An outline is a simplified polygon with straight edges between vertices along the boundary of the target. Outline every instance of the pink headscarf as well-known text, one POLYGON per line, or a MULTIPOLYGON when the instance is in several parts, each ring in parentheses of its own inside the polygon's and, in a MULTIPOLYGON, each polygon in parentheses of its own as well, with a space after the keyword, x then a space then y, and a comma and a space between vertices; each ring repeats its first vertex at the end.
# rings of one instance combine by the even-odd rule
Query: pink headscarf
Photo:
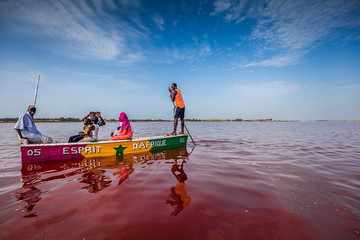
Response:
POLYGON ((130 124, 130 123, 127 116, 124 112, 121 112, 119 116, 119 118, 120 118, 122 122, 120 132, 121 132, 126 128, 124 127, 128 127, 126 126, 130 124))

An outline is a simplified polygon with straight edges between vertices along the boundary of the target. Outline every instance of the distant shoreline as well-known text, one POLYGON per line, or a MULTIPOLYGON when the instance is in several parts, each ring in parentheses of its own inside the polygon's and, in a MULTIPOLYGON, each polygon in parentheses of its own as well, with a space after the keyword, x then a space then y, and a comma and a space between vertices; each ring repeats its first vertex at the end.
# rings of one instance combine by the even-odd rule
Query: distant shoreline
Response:
MULTIPOLYGON (((283 120, 263 119, 185 119, 186 122, 360 122, 360 120, 303 120, 305 121, 297 120, 283 120)), ((77 122, 82 122, 82 120, 77 118, 66 118, 60 117, 62 118, 35 118, 35 122, 40 123, 56 123, 77 122)), ((173 122, 173 120, 163 119, 130 119, 131 122, 173 122)), ((18 119, 19 118, 0 118, 0 123, 16 123, 18 119)), ((114 119, 105 119, 106 122, 118 122, 118 120, 114 119)))
MULTIPOLYGON (((268 119, 242 120, 244 119, 185 119, 186 122, 294 122, 292 121, 288 121, 268 119)), ((66 118, 60 117, 62 118, 34 118, 35 122, 53 123, 74 122, 82 122, 82 120, 77 118, 66 118)), ((130 119, 131 122, 173 122, 173 120, 171 119, 130 119)), ((16 123, 18 119, 19 118, 0 118, 0 123, 16 123)), ((116 119, 103 119, 107 122, 118 122, 118 120, 116 119)))

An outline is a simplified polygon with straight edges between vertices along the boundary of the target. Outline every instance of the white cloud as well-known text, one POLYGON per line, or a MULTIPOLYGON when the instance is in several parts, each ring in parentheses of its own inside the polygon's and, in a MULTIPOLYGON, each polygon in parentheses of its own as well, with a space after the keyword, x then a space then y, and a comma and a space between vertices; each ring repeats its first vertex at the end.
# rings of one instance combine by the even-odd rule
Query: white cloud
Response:
POLYGON ((120 66, 125 66, 132 65, 134 63, 144 61, 146 59, 144 55, 140 53, 127 53, 117 61, 120 66))
MULTIPOLYGON (((143 29, 144 28, 139 21, 136 20, 135 13, 131 16, 137 27, 132 26, 127 22, 115 18, 111 14, 107 14, 107 10, 113 10, 117 8, 116 2, 110 1, 96 1, 90 2, 81 0, 75 2, 63 0, 55 1, 32 1, 20 0, 18 1, 4 1, 0 2, 0 14, 11 30, 23 35, 31 35, 55 42, 58 48, 47 47, 46 43, 42 46, 48 50, 56 53, 74 58, 93 58, 103 60, 110 60, 115 59, 127 49, 132 39, 143 38, 146 31, 139 31, 138 28, 143 29)), ((119 3, 131 7, 125 0, 119 3)))
POLYGON ((41 74, 40 71, 23 67, 23 66, 18 65, 17 71, 4 70, 0 70, 1 83, 4 84, 5 82, 8 83, 21 85, 25 83, 25 84, 34 83, 36 82, 39 75, 43 76, 42 77, 41 81, 43 81, 44 74, 41 74))
POLYGON ((266 99, 270 99, 280 97, 298 92, 300 90, 300 86, 299 85, 286 82, 282 81, 271 81, 273 82, 254 83, 250 83, 242 84, 236 83, 234 86, 235 91, 240 95, 247 98, 263 100, 266 99))
POLYGON ((335 29, 341 27, 357 26, 360 24, 359 19, 354 8, 359 10, 356 1, 339 1, 335 0, 319 1, 297 1, 285 0, 283 1, 269 1, 267 5, 261 13, 259 21, 251 35, 252 39, 260 40, 264 41, 264 46, 272 48, 278 48, 294 50, 309 48, 317 42, 322 40, 335 29))
POLYGON ((153 20, 159 30, 164 30, 164 21, 163 17, 159 14, 156 14, 153 18, 153 20))
POLYGON ((214 4, 214 6, 215 8, 213 13, 210 14, 213 15, 221 13, 227 10, 231 7, 232 3, 231 4, 229 0, 217 0, 214 4))
POLYGON ((299 54, 293 53, 294 54, 278 55, 268 59, 256 62, 252 62, 243 64, 239 64, 237 65, 244 68, 248 67, 261 66, 266 67, 270 66, 279 67, 285 66, 292 65, 297 63, 300 56, 299 54))
MULTIPOLYGON (((167 64, 168 63, 173 63, 179 61, 183 61, 189 63, 200 61, 209 56, 213 53, 211 46, 207 43, 204 43, 200 44, 196 44, 193 46, 187 46, 180 48, 176 47, 170 48, 165 48, 161 55, 161 58, 166 59, 167 64)), ((156 56, 153 57, 156 58, 156 56)))
MULTIPOLYGON (((249 38, 255 45, 261 58, 268 58, 269 54, 271 59, 265 60, 261 60, 262 64, 255 64, 258 66, 270 66, 269 62, 288 54, 297 55, 296 60, 298 60, 310 50, 330 38, 334 38, 341 37, 335 34, 331 35, 336 30, 340 28, 355 28, 360 26, 360 8, 359 1, 348 1, 328 0, 322 1, 300 0, 296 1, 290 0, 248 1, 226 0, 217 0, 214 5, 214 14, 225 14, 224 19, 228 22, 234 21, 236 23, 243 21, 247 18, 258 20, 252 31, 249 38), (280 56, 271 56, 275 53, 280 51, 284 53, 280 56)), ((295 62, 288 62, 292 64, 295 62)))
POLYGON ((223 13, 225 12, 224 20, 228 22, 232 21, 236 21, 237 24, 245 19, 245 15, 247 15, 246 9, 250 3, 251 2, 245 1, 224 0, 217 0, 214 4, 214 12, 209 15, 211 16, 223 13))
MULTIPOLYGON (((72 82, 72 89, 77 88, 82 91, 92 91, 97 90, 95 91, 104 90, 122 90, 135 89, 145 87, 133 80, 127 80, 121 77, 111 74, 105 74, 73 73, 74 78, 77 79, 77 83, 72 82), (83 82, 92 83, 84 86, 83 82)), ((61 86, 51 86, 55 89, 61 88, 61 86)), ((62 86, 66 88, 67 90, 67 86, 62 86)))

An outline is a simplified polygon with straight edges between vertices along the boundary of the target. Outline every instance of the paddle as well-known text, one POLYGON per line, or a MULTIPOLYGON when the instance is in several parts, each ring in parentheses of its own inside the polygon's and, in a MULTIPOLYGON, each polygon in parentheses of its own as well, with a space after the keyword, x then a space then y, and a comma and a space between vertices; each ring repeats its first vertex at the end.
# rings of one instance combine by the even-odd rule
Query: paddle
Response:
POLYGON ((185 124, 184 125, 184 126, 190 137, 195 147, 196 144, 193 139, 190 133, 185 124))
POLYGON ((36 106, 37 95, 38 93, 38 89, 40 77, 40 76, 39 74, 37 81, 36 88, 35 89, 34 104, 32 105, 36 106))
MULTIPOLYGON (((195 147, 196 145, 196 144, 191 135, 188 129, 185 124, 184 122, 184 126, 193 143, 194 145, 195 147)), ((173 103, 174 107, 173 112, 175 116, 175 111, 176 107, 174 101, 173 103)))

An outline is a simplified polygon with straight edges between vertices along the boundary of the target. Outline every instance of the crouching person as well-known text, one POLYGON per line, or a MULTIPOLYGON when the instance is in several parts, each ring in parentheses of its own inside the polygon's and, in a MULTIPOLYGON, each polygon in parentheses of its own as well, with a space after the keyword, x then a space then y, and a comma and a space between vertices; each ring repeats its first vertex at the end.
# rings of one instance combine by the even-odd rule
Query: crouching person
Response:
POLYGON ((112 132, 111 135, 110 141, 121 140, 132 138, 133 134, 129 119, 128 119, 127 115, 123 112, 121 112, 119 116, 119 121, 122 123, 120 129, 118 127, 117 131, 112 132))
POLYGON ((27 143, 31 144, 35 144, 52 143, 52 138, 41 134, 40 131, 37 130, 33 117, 36 112, 36 110, 35 106, 31 105, 28 108, 27 112, 21 115, 20 116, 14 127, 18 134, 21 142, 22 139, 27 139, 27 143))

